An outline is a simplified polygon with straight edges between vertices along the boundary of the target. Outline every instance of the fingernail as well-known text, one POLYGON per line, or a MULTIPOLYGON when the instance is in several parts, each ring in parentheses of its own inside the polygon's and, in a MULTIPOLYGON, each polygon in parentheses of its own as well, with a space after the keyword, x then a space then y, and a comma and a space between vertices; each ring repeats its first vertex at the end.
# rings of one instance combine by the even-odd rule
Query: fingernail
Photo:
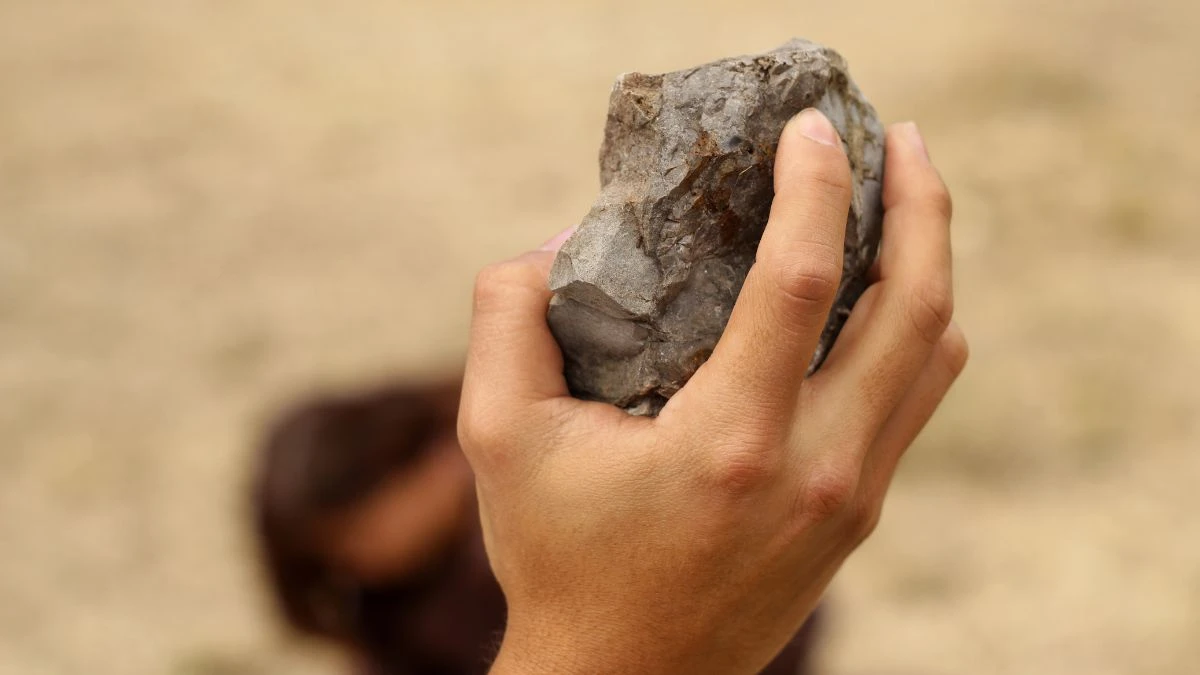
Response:
POLYGON ((911 121, 898 125, 906 142, 926 160, 930 159, 926 144, 916 123, 911 121))
POLYGON ((539 250, 546 251, 557 252, 568 239, 573 235, 577 228, 576 225, 565 230, 554 237, 541 246, 539 250))
POLYGON ((826 116, 815 108, 808 108, 797 115, 793 120, 801 134, 813 141, 823 144, 833 146, 840 145, 840 139, 836 130, 826 116))

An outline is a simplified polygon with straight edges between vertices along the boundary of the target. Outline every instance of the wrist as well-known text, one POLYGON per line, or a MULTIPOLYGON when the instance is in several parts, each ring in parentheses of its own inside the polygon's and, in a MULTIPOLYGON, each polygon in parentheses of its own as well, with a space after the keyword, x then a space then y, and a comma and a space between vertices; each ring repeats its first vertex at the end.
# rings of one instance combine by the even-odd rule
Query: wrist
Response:
POLYGON ((588 623, 576 623, 544 621, 525 623, 511 618, 497 656, 489 675, 621 675, 634 672, 646 675, 671 675, 682 671, 670 664, 671 658, 660 650, 627 644, 616 637, 616 631, 588 623))
POLYGON ((585 652, 561 644, 559 640, 538 640, 520 636, 507 630, 498 654, 488 675, 582 675, 586 673, 600 673, 609 671, 598 668, 592 657, 585 652))

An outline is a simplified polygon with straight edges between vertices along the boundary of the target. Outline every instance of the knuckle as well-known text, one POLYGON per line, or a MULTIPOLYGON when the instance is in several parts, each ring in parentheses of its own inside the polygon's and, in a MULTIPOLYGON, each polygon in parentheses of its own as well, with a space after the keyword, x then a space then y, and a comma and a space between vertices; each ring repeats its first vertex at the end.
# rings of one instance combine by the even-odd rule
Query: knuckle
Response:
POLYGON ((803 519, 810 521, 826 521, 843 516, 852 503, 857 487, 857 477, 851 472, 843 469, 823 468, 810 474, 804 486, 799 503, 803 519))
POLYGON ((754 492, 768 483, 777 472, 779 462, 774 454, 757 447, 745 447, 732 450, 725 448, 711 461, 708 471, 710 483, 725 495, 738 496, 754 492))
POLYGON ((882 513, 882 505, 870 499, 859 500, 859 502, 854 509, 849 525, 849 533, 855 545, 860 544, 872 535, 878 527, 882 513))
POLYGON ((916 332, 931 345, 937 345, 951 323, 954 309, 952 292, 948 284, 938 281, 927 281, 914 287, 908 303, 910 319, 916 332))
POLYGON ((831 200, 845 200, 852 191, 852 180, 847 161, 840 151, 830 148, 831 155, 828 160, 815 164, 803 174, 803 179, 811 185, 819 192, 831 200), (832 152, 837 152, 837 157, 833 156, 832 152))
POLYGON ((487 310, 507 305, 513 296, 529 286, 532 269, 527 265, 517 260, 488 265, 477 274, 474 290, 474 304, 476 311, 487 310))
MULTIPOLYGON (((820 193, 824 193, 831 198, 844 199, 849 195, 852 189, 852 178, 848 158, 840 146, 817 146, 811 143, 806 155, 795 168, 799 184, 806 185, 820 193)), ((779 187, 786 189, 786 184, 779 187)))
POLYGON ((842 271, 840 255, 821 245, 811 245, 786 260, 777 260, 770 267, 778 293, 792 310, 803 315, 820 314, 827 312, 836 295, 842 271))
POLYGON ((927 197, 928 208, 942 220, 948 223, 953 219, 953 199, 948 187, 939 178, 930 190, 927 197))
POLYGON ((460 445, 471 455, 481 457, 496 457, 504 455, 513 442, 511 430, 501 417, 485 407, 464 404, 458 419, 458 434, 460 445))
POLYGON ((952 376, 956 378, 964 370, 969 359, 970 353, 969 345, 964 333, 953 321, 942 336, 939 345, 939 349, 945 366, 952 376))

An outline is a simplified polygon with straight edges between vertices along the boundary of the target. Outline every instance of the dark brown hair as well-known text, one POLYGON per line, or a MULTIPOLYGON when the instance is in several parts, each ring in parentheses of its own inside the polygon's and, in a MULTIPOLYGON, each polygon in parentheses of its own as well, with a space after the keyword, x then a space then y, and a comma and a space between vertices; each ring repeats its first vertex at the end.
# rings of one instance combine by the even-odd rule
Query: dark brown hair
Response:
POLYGON ((352 395, 313 398, 284 412, 269 426, 260 450, 254 476, 252 497, 257 539, 270 586, 282 615, 292 627, 306 634, 359 644, 365 627, 360 624, 359 591, 354 580, 341 578, 322 560, 311 536, 317 520, 362 500, 393 472, 413 463, 439 438, 454 430, 459 394, 458 382, 429 385, 396 385, 352 395))

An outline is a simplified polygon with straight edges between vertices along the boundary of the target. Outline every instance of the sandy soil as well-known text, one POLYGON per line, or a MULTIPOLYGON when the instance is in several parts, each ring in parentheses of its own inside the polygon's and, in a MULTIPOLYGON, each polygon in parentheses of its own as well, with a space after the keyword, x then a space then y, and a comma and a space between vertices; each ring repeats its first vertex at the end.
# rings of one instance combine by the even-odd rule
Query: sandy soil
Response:
POLYGON ((886 119, 918 118, 955 194, 959 317, 973 341, 974 361, 950 402, 911 453, 877 535, 849 564, 830 595, 836 621, 824 655, 829 675, 1060 673, 1190 675, 1200 668, 1200 278, 1200 134, 1200 5, 1186 0, 816 2, 584 1, 326 3, 276 0, 0 0, 0 607, 0 673, 210 675, 337 672, 329 658, 285 642, 269 619, 249 554, 242 494, 250 450, 261 419, 299 393, 454 367, 462 350, 473 269, 536 244, 584 214, 597 188, 595 158, 610 82, 623 70, 663 71, 775 45, 795 34, 821 40, 842 50, 886 119))

